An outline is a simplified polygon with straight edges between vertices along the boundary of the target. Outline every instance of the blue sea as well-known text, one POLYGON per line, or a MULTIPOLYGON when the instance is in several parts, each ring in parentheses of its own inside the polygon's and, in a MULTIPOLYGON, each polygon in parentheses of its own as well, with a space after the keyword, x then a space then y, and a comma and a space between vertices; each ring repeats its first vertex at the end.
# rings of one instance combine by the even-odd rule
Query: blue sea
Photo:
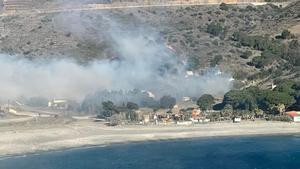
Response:
POLYGON ((113 145, 106 147, 97 147, 68 150, 57 152, 49 152, 33 155, 29 155, 18 157, 5 158, 0 160, 0 169, 300 169, 300 136, 288 135, 290 136, 266 136, 244 137, 225 137, 185 140, 136 143, 117 145, 113 145))

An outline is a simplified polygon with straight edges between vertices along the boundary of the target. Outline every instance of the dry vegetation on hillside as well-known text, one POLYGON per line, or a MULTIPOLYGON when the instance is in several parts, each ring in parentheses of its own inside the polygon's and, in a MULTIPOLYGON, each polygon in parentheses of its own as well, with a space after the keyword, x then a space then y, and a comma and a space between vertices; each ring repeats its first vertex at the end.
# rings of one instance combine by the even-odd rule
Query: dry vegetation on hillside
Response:
MULTIPOLYGON (((4 28, 0 33, 0 51, 7 54, 24 56, 31 59, 42 57, 71 57, 75 58, 80 62, 85 62, 95 59, 113 58, 118 57, 116 52, 112 50, 111 44, 106 34, 108 28, 104 16, 109 16, 122 26, 113 29, 120 29, 126 33, 126 30, 150 30, 158 33, 165 44, 174 48, 176 56, 187 60, 190 69, 197 70, 201 70, 211 66, 218 66, 224 71, 231 72, 236 79, 244 80, 248 78, 248 80, 260 81, 265 80, 270 82, 278 77, 269 75, 277 71, 279 77, 285 78, 299 78, 299 65, 294 65, 293 68, 283 68, 280 66, 289 61, 282 59, 278 59, 262 68, 258 68, 249 64, 253 58, 261 55, 262 51, 256 49, 246 45, 241 45, 232 39, 232 35, 236 32, 242 32, 250 36, 260 36, 271 40, 282 33, 282 31, 291 28, 292 32, 297 32, 294 27, 300 24, 300 2, 298 1, 285 8, 281 8, 273 5, 255 6, 250 5, 246 6, 225 5, 217 6, 166 7, 148 8, 141 8, 122 10, 87 11, 74 14, 82 18, 81 27, 76 27, 77 20, 71 21, 73 29, 61 23, 63 14, 59 13, 55 14, 25 15, 10 16, 0 18, 4 28)), ((282 44, 289 44, 291 41, 300 39, 299 34, 293 34, 296 35, 288 39, 275 39, 282 44)), ((286 67, 290 66, 286 63, 286 67)))

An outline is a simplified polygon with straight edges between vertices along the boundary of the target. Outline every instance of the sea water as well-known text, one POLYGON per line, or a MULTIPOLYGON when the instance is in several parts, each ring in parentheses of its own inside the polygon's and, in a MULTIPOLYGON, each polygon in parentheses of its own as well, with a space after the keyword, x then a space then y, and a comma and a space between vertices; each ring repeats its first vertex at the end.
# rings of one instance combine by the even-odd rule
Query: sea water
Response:
POLYGON ((5 158, 0 160, 0 169, 300 169, 300 136, 291 135, 287 136, 258 136, 252 137, 225 137, 171 141, 166 141, 113 145, 105 147, 100 147, 86 148, 56 152, 49 152, 33 155, 29 155, 18 157, 5 158))

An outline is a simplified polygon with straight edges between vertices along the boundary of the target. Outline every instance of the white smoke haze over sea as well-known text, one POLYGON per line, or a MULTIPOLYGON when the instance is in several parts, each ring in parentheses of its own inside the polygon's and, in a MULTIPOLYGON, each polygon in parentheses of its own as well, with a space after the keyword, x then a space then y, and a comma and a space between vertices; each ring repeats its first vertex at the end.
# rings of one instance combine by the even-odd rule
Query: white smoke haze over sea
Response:
MULTIPOLYGON (((46 60, 40 59, 36 61, 31 61, 14 56, 0 55, 0 66, 2 70, 0 73, 1 82, 0 87, 1 99, 13 99, 22 96, 30 97, 63 98, 81 100, 88 94, 101 90, 125 90, 139 89, 153 92, 156 96, 171 95, 176 97, 191 96, 199 97, 201 94, 208 93, 219 97, 232 88, 231 75, 220 73, 215 69, 208 70, 203 75, 186 77, 186 67, 181 60, 178 59, 175 54, 166 47, 164 43, 155 32, 147 31, 137 31, 131 30, 121 31, 114 28, 106 33, 114 50, 119 54, 118 59, 112 60, 99 60, 91 62, 86 65, 80 65, 71 59, 64 59, 46 60)), ((67 15, 59 15, 60 19, 57 23, 77 36, 85 38, 84 35, 90 28, 97 29, 95 25, 85 20, 83 26, 81 15, 70 13, 67 15)), ((116 25, 116 22, 106 18, 110 25, 116 25)), ((117 27, 122 28, 122 24, 117 27)))

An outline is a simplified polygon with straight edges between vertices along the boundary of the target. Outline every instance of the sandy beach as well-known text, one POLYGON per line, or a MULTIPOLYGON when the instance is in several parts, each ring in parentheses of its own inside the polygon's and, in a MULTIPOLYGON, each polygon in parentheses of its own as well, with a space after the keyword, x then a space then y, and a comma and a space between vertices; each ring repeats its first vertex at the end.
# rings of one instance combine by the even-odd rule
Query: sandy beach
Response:
POLYGON ((269 122, 263 121, 235 123, 212 123, 187 126, 166 125, 152 126, 141 126, 137 125, 110 127, 88 120, 78 120, 76 121, 61 121, 49 124, 42 122, 38 124, 31 124, 5 125, 0 127, 0 133, 1 137, 0 142, 0 156, 18 155, 43 151, 58 150, 62 149, 75 148, 87 146, 104 146, 116 143, 138 142, 142 141, 161 140, 205 137, 222 136, 257 135, 288 134, 295 134, 300 133, 300 123, 269 122))

